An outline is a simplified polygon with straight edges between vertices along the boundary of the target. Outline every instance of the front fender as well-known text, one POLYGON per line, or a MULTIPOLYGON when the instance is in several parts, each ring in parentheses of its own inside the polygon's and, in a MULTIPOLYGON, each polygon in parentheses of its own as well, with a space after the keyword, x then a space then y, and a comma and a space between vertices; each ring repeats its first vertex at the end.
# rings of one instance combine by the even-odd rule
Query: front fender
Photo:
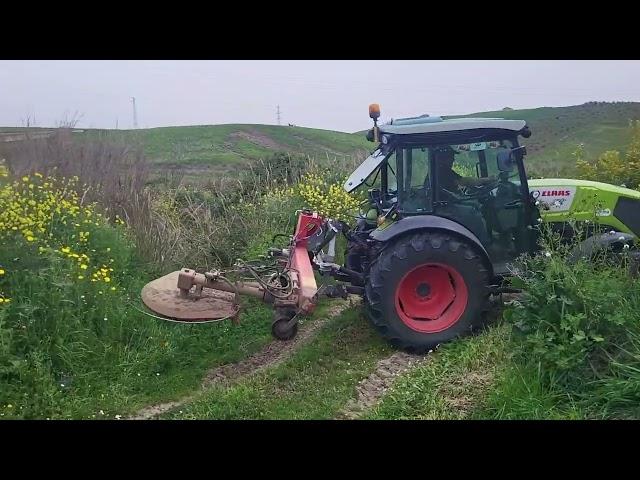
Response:
POLYGON ((634 235, 621 232, 611 231, 607 233, 594 235, 588 238, 576 246, 569 255, 568 260, 570 263, 574 263, 581 259, 587 259, 589 258, 598 251, 614 247, 616 245, 632 244, 639 238, 634 235))

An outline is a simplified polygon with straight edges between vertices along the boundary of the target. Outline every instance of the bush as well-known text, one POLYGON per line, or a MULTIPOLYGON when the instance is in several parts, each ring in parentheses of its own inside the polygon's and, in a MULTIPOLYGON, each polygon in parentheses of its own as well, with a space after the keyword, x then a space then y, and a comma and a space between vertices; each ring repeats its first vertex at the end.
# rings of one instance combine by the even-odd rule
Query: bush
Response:
POLYGON ((573 154, 576 159, 576 165, 580 178, 609 183, 616 185, 623 185, 629 188, 638 188, 640 185, 640 121, 636 120, 630 124, 631 130, 631 143, 624 155, 621 152, 613 150, 604 152, 596 161, 590 161, 585 158, 584 149, 581 144, 573 154))
POLYGON ((347 177, 334 180, 330 171, 326 170, 318 170, 309 172, 302 177, 299 182, 292 191, 297 193, 304 202, 305 206, 319 213, 320 216, 344 221, 348 223, 353 223, 353 219, 357 216, 360 204, 366 199, 360 191, 351 194, 346 192, 342 187, 347 177))
POLYGON ((517 334, 515 348, 518 360, 526 367, 538 371, 544 388, 548 388, 595 411, 602 407, 605 398, 593 394, 604 384, 611 385, 612 379, 621 376, 621 365, 640 365, 640 326, 637 313, 640 307, 640 281, 629 278, 625 255, 616 261, 606 255, 570 265, 565 254, 573 247, 568 245, 551 248, 556 243, 545 238, 545 252, 535 257, 524 259, 515 272, 512 284, 523 289, 524 295, 521 300, 515 301, 504 317, 515 326, 517 334))

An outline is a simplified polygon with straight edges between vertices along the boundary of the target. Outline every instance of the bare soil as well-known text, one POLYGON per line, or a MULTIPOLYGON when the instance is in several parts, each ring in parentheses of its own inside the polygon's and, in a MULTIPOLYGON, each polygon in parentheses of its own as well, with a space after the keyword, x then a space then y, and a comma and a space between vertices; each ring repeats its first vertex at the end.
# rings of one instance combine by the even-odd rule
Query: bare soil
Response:
POLYGON ((376 405, 391 386, 398 376, 402 375, 423 362, 427 359, 428 355, 414 355, 399 351, 378 362, 374 371, 366 378, 359 383, 356 388, 357 393, 357 397, 346 405, 337 417, 337 419, 355 419, 376 405))

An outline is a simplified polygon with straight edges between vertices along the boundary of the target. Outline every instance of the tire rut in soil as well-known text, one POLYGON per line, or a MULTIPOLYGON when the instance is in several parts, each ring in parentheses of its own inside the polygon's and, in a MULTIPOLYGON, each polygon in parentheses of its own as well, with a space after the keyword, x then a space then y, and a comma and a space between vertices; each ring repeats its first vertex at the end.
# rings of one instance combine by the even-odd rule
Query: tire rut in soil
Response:
MULTIPOLYGON (((372 408, 376 406, 398 377, 408 372, 414 368, 426 362, 438 347, 424 354, 412 354, 402 351, 398 351, 378 362, 373 373, 359 383, 356 388, 357 397, 349 402, 341 412, 336 416, 336 420, 352 420, 357 419, 372 408)), ((512 301, 521 298, 521 294, 503 294, 502 298, 496 300, 488 312, 487 323, 493 323, 503 314, 504 302, 512 301)), ((470 376, 467 382, 478 384, 487 383, 491 378, 487 375, 478 373, 470 376)), ((461 409, 468 406, 466 399, 450 400, 451 407, 461 409)))
POLYGON ((356 386, 357 397, 349 402, 335 419, 351 420, 356 419, 376 405, 398 377, 426 361, 429 354, 416 355, 407 353, 403 351, 398 351, 378 362, 374 371, 356 386))
POLYGON ((209 370, 205 375, 201 385, 201 389, 193 394, 176 401, 157 404, 143 408, 131 417, 127 419, 132 420, 149 420, 171 411, 194 400, 208 389, 216 385, 229 385, 266 369, 277 365, 285 360, 299 347, 313 338, 317 332, 333 318, 339 315, 345 310, 354 305, 360 299, 352 296, 348 301, 336 303, 330 306, 324 316, 309 323, 306 327, 301 329, 295 338, 285 342, 274 339, 258 352, 236 363, 222 365, 209 370))

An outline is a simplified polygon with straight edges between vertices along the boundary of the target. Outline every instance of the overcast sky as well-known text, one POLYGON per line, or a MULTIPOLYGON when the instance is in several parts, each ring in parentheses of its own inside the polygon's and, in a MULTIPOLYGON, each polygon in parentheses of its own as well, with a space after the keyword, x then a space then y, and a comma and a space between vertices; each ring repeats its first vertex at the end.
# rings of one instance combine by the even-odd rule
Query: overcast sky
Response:
POLYGON ((27 118, 35 119, 36 126, 54 126, 66 116, 71 117, 77 112, 82 116, 78 126, 89 128, 131 128, 133 124, 131 97, 136 97, 139 127, 236 123, 277 124, 276 109, 280 105, 282 123, 352 132, 370 127, 367 110, 368 103, 380 103, 383 120, 427 113, 434 115, 451 115, 501 109, 506 106, 514 108, 573 105, 591 101, 640 101, 640 61, 265 61, 0 61, 0 126, 22 126, 27 118))

